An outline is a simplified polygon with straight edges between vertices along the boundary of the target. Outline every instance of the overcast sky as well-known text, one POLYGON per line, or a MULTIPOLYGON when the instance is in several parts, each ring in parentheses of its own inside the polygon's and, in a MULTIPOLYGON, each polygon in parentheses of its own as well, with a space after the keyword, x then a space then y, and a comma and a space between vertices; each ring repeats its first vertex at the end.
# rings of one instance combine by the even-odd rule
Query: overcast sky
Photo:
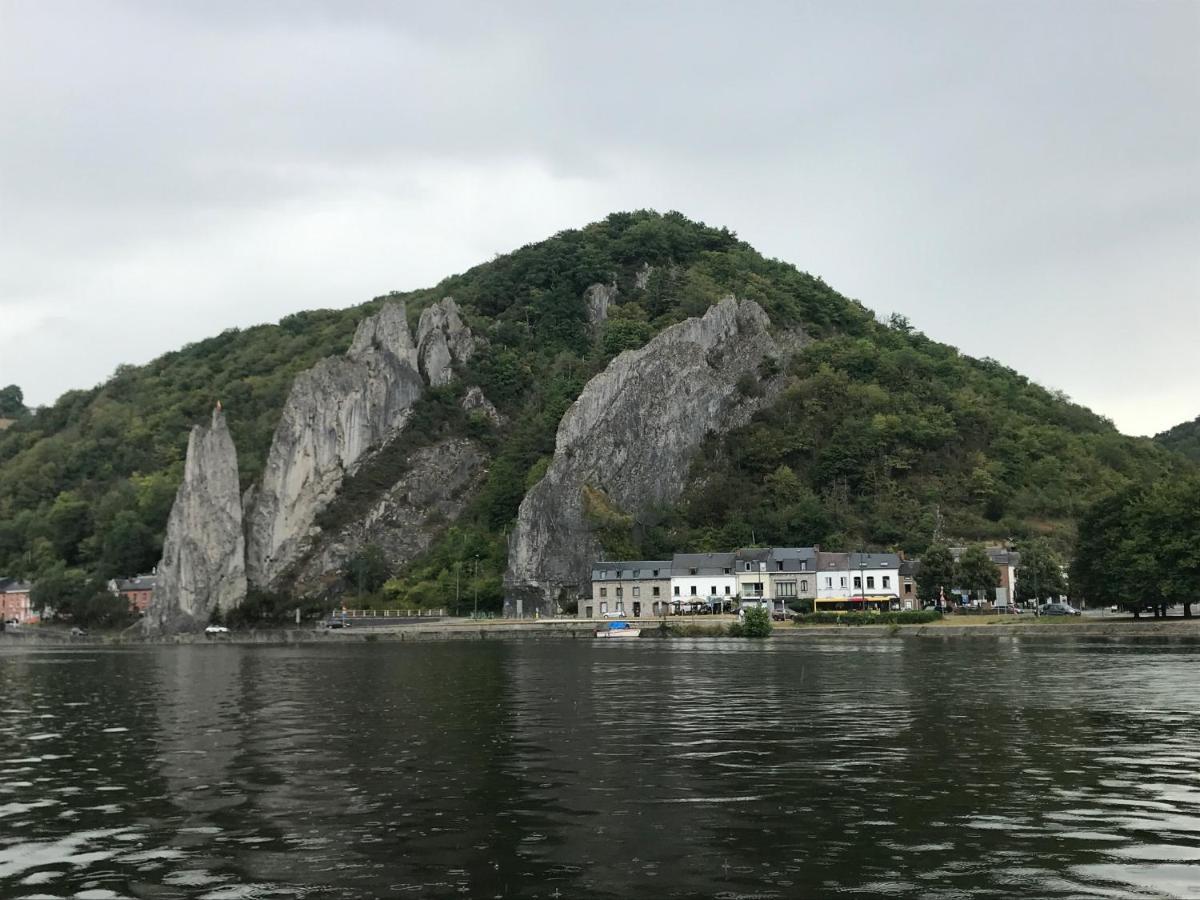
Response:
POLYGON ((625 208, 671 209, 734 230, 766 254, 794 263, 879 312, 901 311, 930 336, 1002 362, 1112 418, 1127 433, 1154 433, 1200 412, 1200 2, 706 3, 568 3, 142 2, 0 0, 0 385, 16 382, 35 405, 228 327, 272 321, 297 310, 351 305, 385 292, 426 286, 494 255, 625 208))

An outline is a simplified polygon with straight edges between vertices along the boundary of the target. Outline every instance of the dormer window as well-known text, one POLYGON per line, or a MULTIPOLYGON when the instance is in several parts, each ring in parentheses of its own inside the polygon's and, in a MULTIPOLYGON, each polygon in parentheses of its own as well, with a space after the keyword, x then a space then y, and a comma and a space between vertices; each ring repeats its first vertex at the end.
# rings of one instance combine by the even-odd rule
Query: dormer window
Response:
POLYGON ((783 571, 784 566, 783 562, 779 561, 781 562, 777 562, 777 571, 783 571))
POLYGON ((697 575, 697 569, 693 567, 689 569, 689 574, 693 576, 697 575))
POLYGON ((745 571, 751 571, 751 564, 750 562, 746 562, 745 561, 744 566, 745 571))
POLYGON ((660 570, 656 569, 654 569, 653 571, 652 569, 653 577, 657 578, 659 575, 660 570))
MULTIPOLYGON (((724 568, 723 570, 723 574, 728 575, 732 574, 731 573, 731 569, 729 568, 724 568)), ((747 563, 747 569, 749 569, 749 565, 747 563)))

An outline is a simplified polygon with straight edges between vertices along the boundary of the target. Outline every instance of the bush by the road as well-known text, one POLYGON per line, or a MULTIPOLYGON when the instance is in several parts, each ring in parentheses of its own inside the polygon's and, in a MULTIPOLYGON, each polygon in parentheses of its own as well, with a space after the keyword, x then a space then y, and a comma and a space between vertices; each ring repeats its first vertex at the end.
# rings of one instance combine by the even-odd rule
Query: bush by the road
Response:
POLYGON ((884 612, 863 612, 859 611, 841 612, 820 612, 794 616, 792 621, 798 624, 833 625, 880 625, 925 624, 940 620, 943 614, 935 610, 884 612))

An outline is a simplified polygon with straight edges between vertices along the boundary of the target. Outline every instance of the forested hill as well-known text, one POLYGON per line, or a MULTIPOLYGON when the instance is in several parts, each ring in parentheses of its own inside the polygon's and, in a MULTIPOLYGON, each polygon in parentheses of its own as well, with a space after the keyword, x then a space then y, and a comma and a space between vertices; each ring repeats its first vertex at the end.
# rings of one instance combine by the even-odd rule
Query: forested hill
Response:
POLYGON ((1200 416, 1189 422, 1182 423, 1170 429, 1155 436, 1155 442, 1169 449, 1182 454, 1197 462, 1200 462, 1200 416))
MULTIPOLYGON (((949 538, 1006 538, 1045 533, 1064 547, 1082 505, 1115 487, 1155 477, 1187 462, 1145 440, 1121 436, 1109 422, 990 360, 974 360, 923 336, 898 315, 882 324, 864 307, 788 264, 764 258, 728 230, 712 228, 675 214, 620 213, 506 255, 404 297, 413 323, 425 305, 453 295, 483 344, 462 381, 481 386, 506 420, 485 436, 491 458, 488 480, 463 517, 396 583, 415 600, 444 581, 457 564, 480 557, 488 603, 497 600, 506 532, 528 487, 545 471, 558 420, 582 388, 614 356, 730 294, 759 302, 777 328, 801 326, 816 342, 787 364, 792 381, 781 399, 742 430, 710 444, 695 465, 693 486, 680 504, 643 521, 606 523, 602 533, 615 552, 659 553, 761 542, 923 548, 936 529, 949 538), (584 293, 590 285, 615 281, 620 292, 603 328, 589 329, 584 293)), ((380 306, 382 297, 355 308, 296 313, 277 324, 225 332, 139 367, 123 367, 98 389, 70 392, 51 407, 21 417, 0 434, 0 575, 35 577, 67 566, 106 576, 146 570, 158 559, 165 522, 179 477, 189 428, 220 398, 238 446, 243 488, 259 474, 291 379, 320 358, 346 350, 356 323, 380 306)), ((425 431, 464 428, 452 387, 431 392, 416 412, 425 431)))

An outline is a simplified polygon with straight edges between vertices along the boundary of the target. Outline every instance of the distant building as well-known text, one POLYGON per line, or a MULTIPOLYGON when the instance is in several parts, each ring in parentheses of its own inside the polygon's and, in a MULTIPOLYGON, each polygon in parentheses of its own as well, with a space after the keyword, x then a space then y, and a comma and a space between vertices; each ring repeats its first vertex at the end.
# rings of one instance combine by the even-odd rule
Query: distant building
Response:
POLYGON ((899 567, 900 599, 902 609, 907 610, 918 609, 920 602, 917 593, 916 576, 919 565, 917 560, 901 559, 899 567))
POLYGON ((674 612, 694 611, 705 607, 712 610, 732 609, 738 589, 738 581, 734 572, 735 554, 731 552, 723 553, 675 554, 671 563, 671 601, 674 612))
POLYGON ((850 595, 849 553, 818 551, 817 556, 817 585, 815 602, 818 609, 823 605, 848 602, 850 595))
POLYGON ((39 621, 39 617, 33 611, 30 598, 33 584, 14 579, 0 578, 0 617, 6 622, 16 622, 20 624, 30 624, 39 621))
POLYGON ((665 616, 669 612, 672 564, 670 560, 643 560, 639 561, 596 561, 592 568, 592 597, 581 601, 577 614, 579 618, 599 618, 614 612, 630 618, 645 618, 665 616))
POLYGON ((140 614, 144 613, 150 604, 157 581, 157 574, 136 575, 132 578, 110 580, 108 587, 111 593, 126 599, 129 603, 132 610, 140 614))
POLYGON ((780 611, 796 600, 815 600, 817 593, 817 568, 818 548, 810 547, 798 548, 771 548, 767 566, 772 598, 776 600, 780 611))
MULTIPOLYGON (((992 546, 983 548, 988 557, 998 567, 1000 574, 1000 580, 990 600, 995 606, 1007 606, 1014 597, 1016 581, 1016 570, 1020 562, 1020 553, 1003 546, 992 546)), ((966 547, 951 547, 950 551, 956 563, 965 551, 966 547)), ((955 587, 953 592, 960 595, 968 593, 964 588, 955 587)))

